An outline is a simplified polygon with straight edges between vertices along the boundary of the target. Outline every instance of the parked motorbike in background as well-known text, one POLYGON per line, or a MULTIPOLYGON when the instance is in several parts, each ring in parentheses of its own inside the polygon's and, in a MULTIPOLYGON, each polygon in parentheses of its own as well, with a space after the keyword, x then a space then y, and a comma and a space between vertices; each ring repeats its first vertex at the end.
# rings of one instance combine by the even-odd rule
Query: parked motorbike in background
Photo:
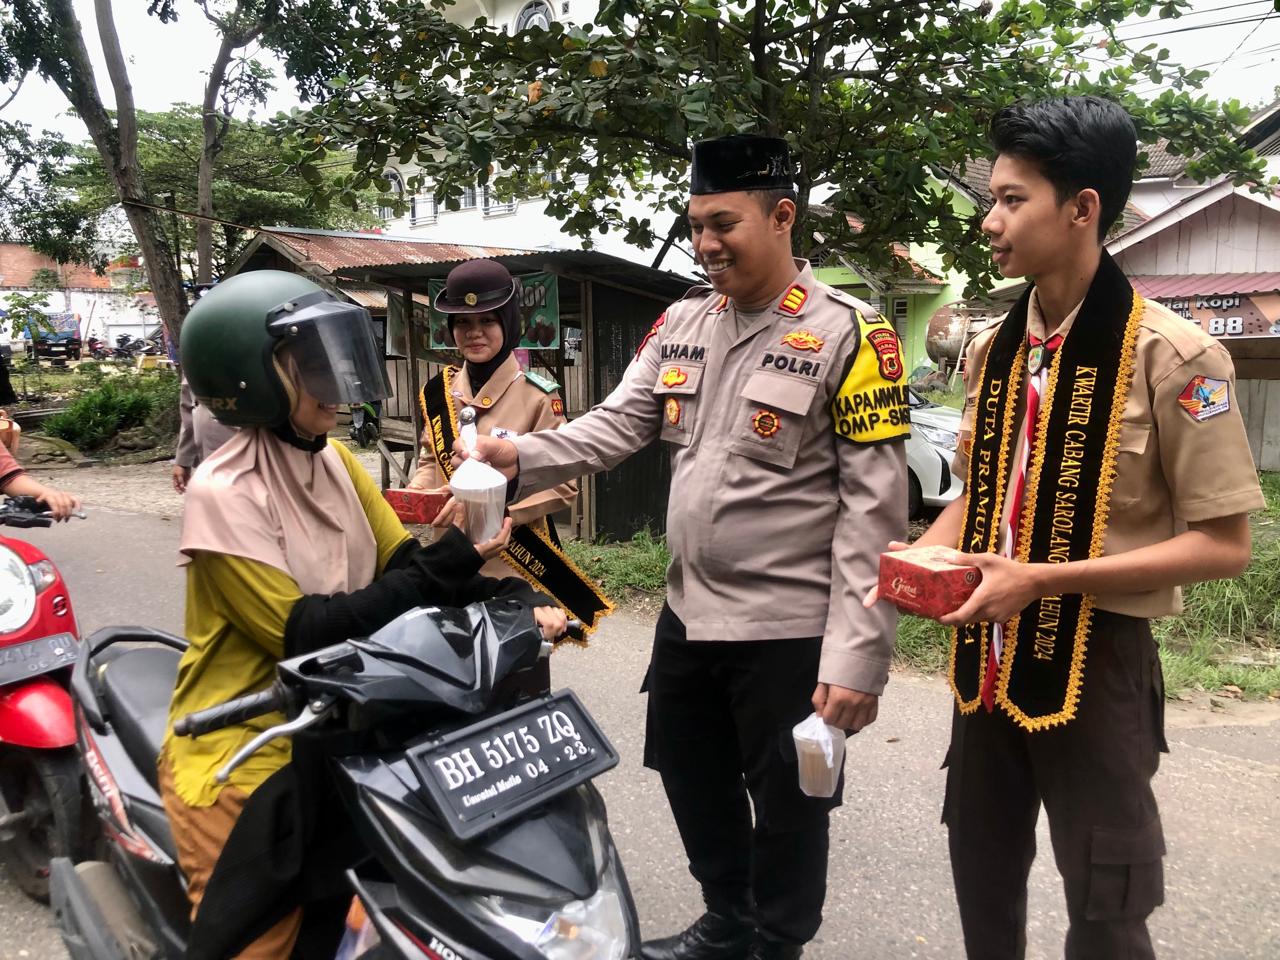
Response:
MULTIPOLYGON (((608 828, 604 802, 590 780, 617 764, 617 754, 573 692, 523 694, 520 674, 551 652, 528 607, 509 601, 493 601, 461 609, 417 608, 371 635, 280 662, 273 687, 176 720, 175 735, 195 736, 281 710, 287 719, 246 744, 216 776, 220 781, 274 737, 303 735, 323 755, 326 783, 307 785, 307 796, 338 796, 366 854, 345 876, 372 928, 363 929, 359 956, 366 958, 466 958, 476 960, 616 960, 634 956, 639 943, 636 909, 608 828)), ((183 880, 158 791, 156 767, 183 639, 143 628, 107 628, 86 639, 72 677, 82 753, 95 806, 111 853, 109 862, 57 859, 53 867, 53 903, 64 942, 73 960, 136 960, 184 957, 190 928, 183 880)))
POLYGON ((376 443, 380 435, 380 402, 365 402, 351 407, 351 415, 350 436, 360 447, 364 448, 376 443))
POLYGON ((87 342, 86 346, 91 357, 96 360, 103 360, 108 359, 112 356, 112 352, 107 346, 105 342, 99 338, 95 337, 90 337, 87 342))
MULTIPOLYGON (((86 813, 72 702, 68 692, 71 668, 79 655, 79 633, 67 588, 57 568, 39 548, 22 540, 0 534, 0 859, 12 880, 28 895, 47 901, 51 858, 82 856, 88 843, 85 828, 94 822, 86 813)), ((0 504, 0 525, 16 528, 47 527, 53 522, 44 505, 30 497, 15 497, 0 504)))

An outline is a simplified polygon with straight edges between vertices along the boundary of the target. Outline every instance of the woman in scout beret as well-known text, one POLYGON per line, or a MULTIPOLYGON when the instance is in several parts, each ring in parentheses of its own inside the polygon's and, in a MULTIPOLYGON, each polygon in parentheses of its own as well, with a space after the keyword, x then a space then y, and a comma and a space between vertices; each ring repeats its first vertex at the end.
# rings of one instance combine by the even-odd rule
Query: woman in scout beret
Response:
POLYGON ((288 739, 273 740, 219 784, 214 775, 252 737, 283 719, 277 712, 192 739, 172 733, 174 719, 271 686, 278 660, 373 632, 404 612, 423 604, 458 605, 503 596, 528 602, 549 639, 563 632, 566 618, 516 577, 500 581, 478 576, 482 563, 506 546, 509 525, 494 540, 473 546, 455 529, 425 550, 407 533, 365 470, 343 446, 326 441, 338 405, 382 399, 390 393, 369 315, 294 273, 256 271, 232 277, 197 302, 184 323, 181 343, 185 371, 194 396, 224 425, 242 428, 195 471, 188 486, 180 549, 187 572, 186 632, 190 645, 180 664, 159 770, 161 792, 195 914, 192 943, 219 943, 219 956, 289 957, 302 922, 298 903, 269 888, 302 866, 282 863, 264 837, 286 836, 315 820, 324 803, 302 786, 308 766, 288 739), (267 931, 247 947, 233 939, 246 930, 267 931), (237 852, 215 871, 221 851, 228 844, 237 852), (244 831, 232 830, 252 802, 244 831), (254 903, 257 914, 245 916, 245 903, 254 903))
MULTIPOLYGON (((418 470, 408 485, 410 489, 446 490, 453 469, 450 460, 453 443, 458 434, 458 411, 469 406, 476 411, 476 424, 479 434, 507 438, 558 427, 566 422, 558 386, 552 379, 522 369, 513 353, 521 338, 521 285, 501 263, 484 258, 464 262, 450 272, 433 308, 447 317, 450 334, 464 360, 462 367, 447 367, 425 385, 421 396, 424 426, 418 470)), ((490 576, 509 576, 514 572, 551 595, 589 630, 613 607, 561 552, 549 515, 571 504, 577 495, 577 482, 571 480, 510 505, 509 513, 513 523, 512 548, 487 562, 482 572, 490 576)), ((450 503, 434 521, 437 528, 449 527, 457 518, 460 506, 450 503)))

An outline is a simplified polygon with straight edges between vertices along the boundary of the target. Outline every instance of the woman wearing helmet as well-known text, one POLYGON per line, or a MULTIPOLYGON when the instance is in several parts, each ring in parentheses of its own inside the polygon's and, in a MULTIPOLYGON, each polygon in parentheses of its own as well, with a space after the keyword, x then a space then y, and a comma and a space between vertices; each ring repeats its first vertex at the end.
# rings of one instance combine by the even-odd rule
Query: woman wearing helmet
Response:
MULTIPOLYGON (((521 285, 500 262, 475 258, 452 269, 433 307, 447 317, 450 336, 465 360, 461 368, 449 366, 426 383, 422 395, 424 429, 418 468, 408 485, 409 489, 446 490, 452 469, 449 458, 458 432, 457 413, 465 406, 475 410, 478 433, 503 437, 556 428, 565 423, 562 399, 554 380, 522 369, 513 353, 521 338, 521 285)), ((514 524, 512 546, 489 560, 482 571, 489 576, 509 576, 513 571, 554 596, 590 632, 612 605, 562 552, 549 515, 571 504, 577 496, 577 482, 571 481, 511 504, 507 510, 514 524)), ((449 526, 460 510, 453 502, 434 521, 437 529, 449 526)))
MULTIPOLYGON (((409 536, 364 469, 343 446, 326 441, 338 405, 385 398, 391 392, 367 311, 342 302, 304 277, 276 271, 256 271, 228 278, 196 303, 184 324, 180 343, 185 373, 197 400, 221 423, 242 428, 197 469, 188 485, 180 551, 187 570, 186 633, 190 643, 179 668, 160 765, 161 794, 196 913, 218 857, 251 794, 291 760, 290 740, 274 739, 219 784, 213 776, 240 747, 283 716, 269 715, 193 739, 172 734, 175 718, 271 686, 278 660, 373 631, 421 603, 457 605, 504 596, 528 602, 549 639, 564 631, 565 616, 516 577, 501 581, 478 576, 482 563, 506 546, 509 524, 496 539, 474 546, 455 530, 424 550, 409 536)), ((288 957, 298 936, 302 912, 295 908, 238 954, 245 958, 288 957)))

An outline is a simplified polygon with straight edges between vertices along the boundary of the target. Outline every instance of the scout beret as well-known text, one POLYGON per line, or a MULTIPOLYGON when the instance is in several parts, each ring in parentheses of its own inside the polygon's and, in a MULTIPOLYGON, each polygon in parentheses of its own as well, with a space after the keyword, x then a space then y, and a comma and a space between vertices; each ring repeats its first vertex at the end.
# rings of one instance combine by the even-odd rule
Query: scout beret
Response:
POLYGON ((495 310, 507 303, 518 289, 518 283, 504 266, 491 259, 475 259, 464 262, 451 270, 446 279, 445 287, 436 298, 433 309, 444 314, 477 314, 495 310))
POLYGON ((792 166, 787 143, 784 139, 750 134, 738 134, 694 143, 690 195, 701 195, 740 191, 790 189, 794 187, 792 166))

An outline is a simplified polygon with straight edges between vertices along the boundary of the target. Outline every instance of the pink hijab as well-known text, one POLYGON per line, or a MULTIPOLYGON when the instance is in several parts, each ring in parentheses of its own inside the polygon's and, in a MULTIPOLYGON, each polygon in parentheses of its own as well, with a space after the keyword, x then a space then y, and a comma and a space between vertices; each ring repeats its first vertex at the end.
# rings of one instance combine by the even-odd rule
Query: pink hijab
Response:
POLYGON ((274 567, 292 578, 305 595, 350 592, 370 585, 376 572, 377 544, 345 464, 332 445, 315 454, 291 446, 267 429, 243 428, 195 470, 186 493, 179 565, 188 564, 196 550, 242 557, 274 567))

